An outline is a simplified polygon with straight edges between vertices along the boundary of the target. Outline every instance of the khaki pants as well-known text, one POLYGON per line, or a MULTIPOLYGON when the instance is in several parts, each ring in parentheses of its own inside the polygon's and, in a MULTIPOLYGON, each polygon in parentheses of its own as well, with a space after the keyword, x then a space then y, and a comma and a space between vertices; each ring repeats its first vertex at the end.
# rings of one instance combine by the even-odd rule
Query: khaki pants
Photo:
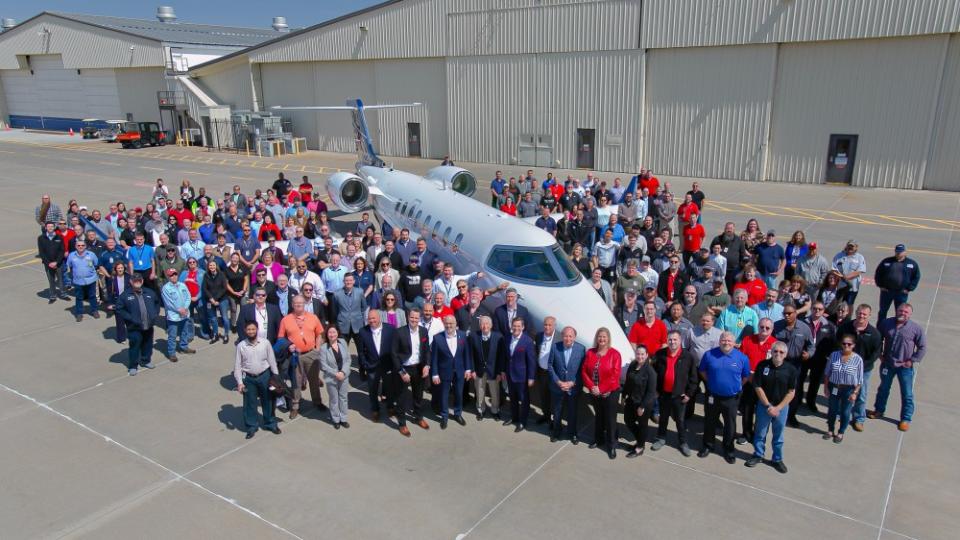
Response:
POLYGON ((306 376, 311 399, 314 405, 321 406, 323 405, 321 389, 322 384, 320 380, 320 354, 318 350, 312 350, 308 352, 300 354, 299 359, 302 369, 296 371, 298 379, 293 390, 292 403, 291 408, 298 411, 302 395, 301 389, 303 385, 302 376, 306 376))
POLYGON ((489 409, 491 413, 495 415, 499 414, 500 408, 500 384, 495 378, 491 378, 485 374, 482 376, 475 376, 474 381, 476 396, 477 413, 482 414, 485 409, 489 409), (488 390, 491 404, 491 407, 486 407, 485 397, 488 390))

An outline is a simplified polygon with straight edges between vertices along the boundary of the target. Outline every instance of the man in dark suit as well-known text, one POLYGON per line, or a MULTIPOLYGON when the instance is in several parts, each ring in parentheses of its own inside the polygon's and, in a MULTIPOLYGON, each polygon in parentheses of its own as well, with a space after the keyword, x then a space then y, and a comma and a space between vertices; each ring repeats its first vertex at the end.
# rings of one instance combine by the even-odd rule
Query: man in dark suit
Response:
POLYGON ((57 235, 55 229, 57 225, 53 222, 45 222, 44 231, 38 238, 38 252, 48 280, 48 303, 54 303, 57 298, 67 299, 63 289, 61 267, 65 258, 65 247, 61 236, 57 235))
MULTIPOLYGON (((507 351, 505 341, 502 335, 492 329, 492 319, 488 316, 479 316, 479 331, 471 332, 468 336, 475 372, 474 376, 477 412, 475 417, 481 422, 484 414, 488 409, 494 419, 501 419, 500 410, 500 373, 505 370, 506 355, 507 351), (485 399, 487 391, 489 391, 491 406, 487 408, 485 399)), ((468 308, 464 307, 458 312, 468 308)))
POLYGON ((431 346, 431 362, 430 371, 435 388, 439 393, 441 424, 441 429, 446 429, 449 413, 449 398, 451 385, 455 388, 454 399, 454 420, 461 425, 466 425, 462 415, 463 401, 463 390, 465 381, 473 377, 473 365, 465 334, 457 330, 455 317, 448 315, 443 320, 444 332, 435 336, 431 346))
POLYGON ((582 393, 581 366, 586 354, 586 350, 584 346, 576 342, 577 331, 572 327, 568 326, 563 329, 561 342, 554 345, 551 353, 549 366, 550 388, 553 399, 553 412, 554 416, 551 435, 551 442, 555 442, 560 437, 562 428, 562 418, 566 415, 567 425, 567 434, 573 444, 578 444, 577 429, 577 418, 579 402, 579 397, 582 393))
POLYGON ((394 375, 393 380, 395 389, 392 393, 397 404, 396 417, 402 434, 409 437, 409 432, 406 428, 406 413, 410 412, 416 424, 423 429, 430 429, 421 414, 424 386, 430 360, 429 336, 426 329, 420 326, 420 310, 412 309, 407 315, 407 325, 398 329, 394 347, 393 357, 394 375))
POLYGON ((561 337, 556 333, 556 318, 548 315, 543 322, 543 331, 537 333, 535 339, 537 361, 536 380, 534 391, 541 410, 541 417, 537 420, 537 424, 551 423, 552 385, 549 373, 549 365, 552 350, 561 337))
MULTIPOLYGON (((387 383, 381 389, 381 381, 389 381, 394 369, 393 353, 396 339, 396 329, 390 325, 382 325, 378 310, 370 310, 367 318, 368 324, 360 329, 359 338, 362 345, 362 351, 358 355, 360 363, 366 373, 367 387, 371 410, 371 418, 373 422, 379 422, 380 396, 387 393, 387 383)), ((393 396, 387 396, 388 408, 393 396)))
MULTIPOLYGON (((357 348, 359 358, 363 344, 359 337, 359 331, 363 325, 363 313, 367 307, 365 298, 360 290, 355 287, 355 277, 351 274, 347 274, 343 279, 344 287, 332 293, 330 302, 331 312, 330 321, 336 323, 341 335, 348 344, 352 339, 357 348)), ((359 369, 361 376, 366 377, 365 369, 361 363, 359 369)))
POLYGON ((257 287, 253 292, 254 303, 245 305, 240 308, 235 329, 238 337, 237 342, 241 341, 245 333, 244 329, 247 323, 252 321, 258 323, 258 338, 268 340, 272 345, 276 343, 282 315, 276 305, 266 303, 267 293, 266 288, 257 287))
POLYGON ((508 288, 505 293, 506 303, 496 308, 493 319, 494 323, 494 328, 504 336, 509 336, 512 332, 512 321, 517 317, 521 318, 524 324, 524 328, 529 332, 533 330, 533 321, 527 308, 518 304, 519 296, 515 288, 508 288))
POLYGON ((305 304, 305 311, 318 316, 325 329, 328 324, 326 307, 320 299, 314 297, 314 285, 306 281, 301 287, 301 291, 300 292, 307 300, 305 304))
POLYGON ((534 341, 524 333, 525 327, 523 319, 518 316, 512 320, 512 332, 507 341, 508 353, 506 365, 500 376, 508 381, 511 405, 512 418, 504 423, 504 425, 516 424, 515 432, 520 432, 526 428, 530 408, 529 397, 529 390, 533 385, 535 380, 537 367, 534 341))
POLYGON ((276 279, 275 288, 272 293, 268 291, 267 303, 276 305, 280 309, 281 315, 288 315, 292 310, 292 300, 298 293, 294 288, 289 286, 289 279, 285 274, 281 274, 276 279))
POLYGON ((491 319, 491 325, 493 313, 484 303, 484 291, 479 287, 473 286, 468 294, 468 303, 456 310, 454 314, 456 318, 459 329, 469 334, 473 334, 480 331, 479 321, 484 316, 491 319))
POLYGON ((657 392, 659 396, 660 416, 656 439, 651 447, 655 452, 665 445, 669 418, 673 417, 678 435, 678 444, 681 452, 686 458, 691 455, 686 436, 685 413, 687 402, 691 399, 699 384, 696 359, 690 351, 681 348, 682 337, 678 331, 670 331, 667 338, 667 347, 656 352, 652 366, 657 374, 657 392))

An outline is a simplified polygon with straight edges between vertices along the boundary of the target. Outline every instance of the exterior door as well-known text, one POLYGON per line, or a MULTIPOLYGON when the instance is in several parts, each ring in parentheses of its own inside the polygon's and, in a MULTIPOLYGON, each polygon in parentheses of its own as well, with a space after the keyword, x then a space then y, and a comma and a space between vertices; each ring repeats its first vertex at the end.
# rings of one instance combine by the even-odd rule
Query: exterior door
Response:
POLYGON ((595 129, 577 129, 576 144, 576 152, 577 158, 576 167, 582 169, 594 169, 595 139, 595 129))
POLYGON ((552 135, 546 134, 537 135, 536 154, 536 161, 535 165, 539 167, 553 167, 553 154, 552 135))
POLYGON ((531 134, 521 134, 520 136, 517 160, 519 165, 532 166, 536 166, 536 136, 531 134))
POLYGON ((407 127, 408 135, 407 133, 408 145, 408 156, 413 157, 421 157, 421 144, 420 123, 407 123, 407 127))
POLYGON ((850 184, 852 180, 854 166, 858 139, 858 135, 853 135, 831 134, 829 142, 827 166, 825 176, 825 182, 830 183, 841 183, 850 184))

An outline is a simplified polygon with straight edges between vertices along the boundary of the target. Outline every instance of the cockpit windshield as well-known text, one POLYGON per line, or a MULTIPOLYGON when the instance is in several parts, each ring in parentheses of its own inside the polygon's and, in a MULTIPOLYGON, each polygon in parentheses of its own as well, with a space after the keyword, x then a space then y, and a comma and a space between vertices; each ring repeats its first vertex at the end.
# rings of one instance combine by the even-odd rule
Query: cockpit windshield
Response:
POLYGON ((493 272, 513 281, 530 283, 548 286, 565 286, 576 282, 582 277, 579 271, 574 267, 558 245, 542 247, 496 246, 492 249, 487 261, 488 268, 493 272))

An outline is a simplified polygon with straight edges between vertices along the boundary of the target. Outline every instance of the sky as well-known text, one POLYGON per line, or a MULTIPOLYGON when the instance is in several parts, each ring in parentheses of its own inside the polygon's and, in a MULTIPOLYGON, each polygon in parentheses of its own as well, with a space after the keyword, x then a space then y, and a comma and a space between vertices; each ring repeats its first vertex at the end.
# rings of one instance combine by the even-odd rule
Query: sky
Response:
POLYGON ((44 0, 35 3, 16 0, 0 0, 0 17, 11 18, 21 22, 43 11, 54 11, 114 16, 154 20, 157 6, 166 5, 173 7, 179 22, 188 22, 234 26, 269 28, 274 16, 285 16, 291 29, 306 27, 360 9, 380 3, 384 0, 195 0, 191 1, 171 0, 156 0, 152 2, 143 0, 44 0))

